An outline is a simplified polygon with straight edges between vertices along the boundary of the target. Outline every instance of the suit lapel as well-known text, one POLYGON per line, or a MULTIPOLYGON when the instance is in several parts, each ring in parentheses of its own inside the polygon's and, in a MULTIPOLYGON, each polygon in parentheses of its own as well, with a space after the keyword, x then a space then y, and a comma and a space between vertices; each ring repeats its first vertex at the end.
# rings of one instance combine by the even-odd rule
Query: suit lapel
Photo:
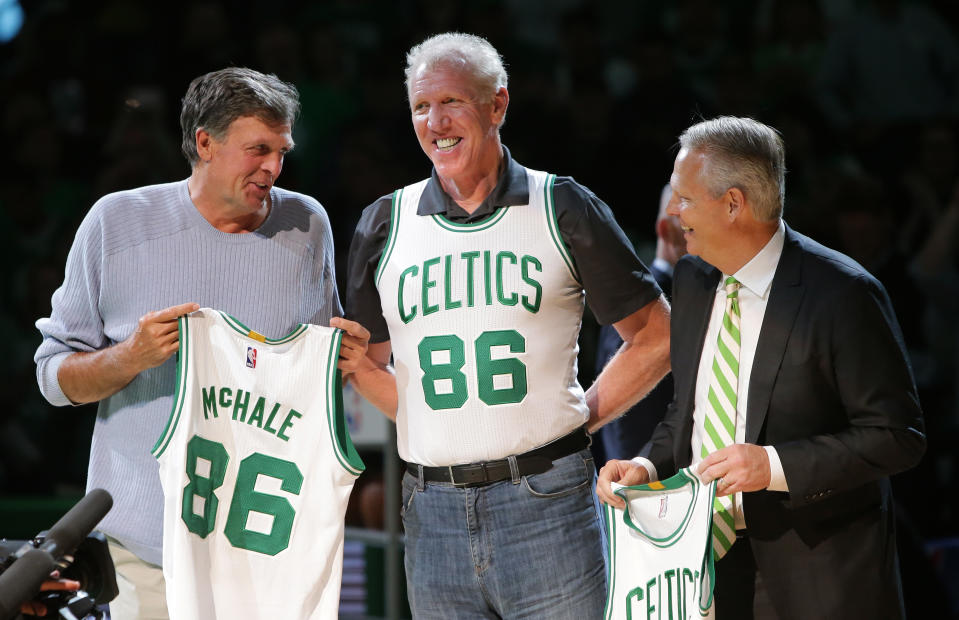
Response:
POLYGON ((695 390, 699 364, 717 287, 722 274, 719 270, 699 259, 690 257, 696 267, 691 280, 692 286, 682 293, 683 299, 674 305, 671 353, 672 359, 674 386, 678 402, 687 404, 688 410, 684 416, 683 429, 679 435, 678 452, 675 456, 677 464, 681 467, 689 465, 691 457, 691 447, 690 440, 693 422, 693 409, 695 405, 695 390), (680 373, 678 369, 687 369, 680 373))
POLYGON ((750 380, 747 407, 747 421, 745 442, 757 444, 765 421, 775 381, 780 369, 789 338, 805 289, 801 281, 801 270, 802 250, 798 236, 786 225, 783 251, 774 276, 755 355, 750 380))

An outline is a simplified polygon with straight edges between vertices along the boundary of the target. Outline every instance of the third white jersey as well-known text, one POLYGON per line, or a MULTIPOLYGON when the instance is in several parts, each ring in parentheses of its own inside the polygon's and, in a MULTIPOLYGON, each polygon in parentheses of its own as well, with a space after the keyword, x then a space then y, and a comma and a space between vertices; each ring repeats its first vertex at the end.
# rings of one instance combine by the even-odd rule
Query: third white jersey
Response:
POLYGON ((693 620, 714 618, 713 594, 714 572, 711 532, 715 483, 703 484, 693 471, 686 467, 668 480, 630 487, 614 485, 613 492, 626 502, 626 510, 620 510, 604 504, 609 545, 610 584, 604 620, 693 620))
POLYGON ((345 509, 354 483, 364 466, 351 443, 342 410, 340 381, 337 364, 341 331, 327 327, 302 325, 282 339, 265 339, 224 313, 205 308, 179 319, 180 345, 175 403, 166 429, 154 447, 165 497, 164 516, 163 566, 170 617, 179 620, 211 620, 215 618, 277 618, 323 620, 336 617, 341 580, 345 509))
POLYGON ((393 198, 390 233, 376 273, 376 283, 389 330, 399 391, 397 416, 398 452, 405 461, 434 466, 492 460, 527 451, 564 435, 585 423, 588 417, 583 391, 577 380, 578 339, 585 296, 558 227, 552 203, 553 175, 527 169, 530 204, 500 207, 485 220, 468 224, 455 223, 440 215, 417 215, 417 210, 426 180, 396 191, 393 198))

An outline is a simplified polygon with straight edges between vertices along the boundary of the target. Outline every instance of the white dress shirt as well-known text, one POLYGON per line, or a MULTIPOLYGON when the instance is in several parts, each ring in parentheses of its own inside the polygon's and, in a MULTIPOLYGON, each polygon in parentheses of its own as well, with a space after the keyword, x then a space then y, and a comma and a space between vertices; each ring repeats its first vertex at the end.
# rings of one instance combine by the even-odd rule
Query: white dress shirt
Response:
MULTIPOLYGON (((784 243, 784 223, 780 221, 779 228, 763 248, 745 265, 733 275, 742 285, 738 294, 741 317, 740 333, 741 333, 735 442, 745 444, 746 414, 751 372, 775 271, 781 256, 784 243)), ((697 376, 693 417, 694 421, 691 443, 692 451, 691 467, 703 461, 701 454, 703 440, 705 412, 709 406, 708 391, 718 335, 725 310, 726 294, 723 284, 729 274, 723 274, 718 284, 703 347, 697 376)), ((777 451, 771 446, 764 446, 769 458, 771 480, 767 489, 775 491, 789 491, 777 451)), ((742 506, 741 493, 736 493, 734 499, 736 529, 742 529, 746 526, 742 506)), ((646 467, 650 474, 650 480, 658 480, 655 466, 647 459, 638 456, 634 461, 646 467)))

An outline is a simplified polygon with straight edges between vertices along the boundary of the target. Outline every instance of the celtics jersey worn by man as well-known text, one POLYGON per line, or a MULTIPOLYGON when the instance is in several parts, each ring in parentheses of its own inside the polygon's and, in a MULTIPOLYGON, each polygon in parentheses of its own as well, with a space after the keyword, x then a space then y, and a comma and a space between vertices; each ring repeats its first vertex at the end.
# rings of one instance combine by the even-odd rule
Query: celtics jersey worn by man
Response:
POLYGON ((205 308, 179 320, 180 339, 175 400, 166 429, 152 450, 159 463, 164 497, 163 566, 170 617, 179 620, 226 618, 334 618, 337 614, 341 578, 345 508, 355 480, 364 467, 350 440, 341 405, 341 386, 337 365, 341 331, 327 327, 301 325, 283 339, 266 339, 224 313, 205 308))
POLYGON ((400 390, 396 421, 399 455, 407 462, 436 466, 494 460, 521 453, 565 435, 586 423, 588 412, 576 372, 577 339, 585 298, 573 263, 561 239, 551 201, 552 175, 527 169, 530 204, 498 208, 487 220, 469 224, 453 223, 441 215, 417 216, 417 208, 427 180, 394 192, 389 236, 375 277, 383 314, 388 325, 398 384, 406 388, 400 390))
POLYGON ((614 485, 614 492, 627 503, 624 511, 604 504, 609 542, 610 584, 604 620, 649 620, 658 619, 694 620, 714 617, 713 600, 714 573, 711 530, 715 483, 704 484, 691 469, 687 468, 664 481, 629 487, 614 485))

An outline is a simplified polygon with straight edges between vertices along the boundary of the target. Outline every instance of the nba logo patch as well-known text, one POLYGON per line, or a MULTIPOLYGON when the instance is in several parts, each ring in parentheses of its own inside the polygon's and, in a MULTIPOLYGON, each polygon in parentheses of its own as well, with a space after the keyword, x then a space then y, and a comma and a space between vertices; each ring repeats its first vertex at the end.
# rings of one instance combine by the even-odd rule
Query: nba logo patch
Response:
POLYGON ((255 368, 256 366, 257 350, 252 347, 248 347, 247 351, 246 360, 246 366, 251 368, 255 368))

